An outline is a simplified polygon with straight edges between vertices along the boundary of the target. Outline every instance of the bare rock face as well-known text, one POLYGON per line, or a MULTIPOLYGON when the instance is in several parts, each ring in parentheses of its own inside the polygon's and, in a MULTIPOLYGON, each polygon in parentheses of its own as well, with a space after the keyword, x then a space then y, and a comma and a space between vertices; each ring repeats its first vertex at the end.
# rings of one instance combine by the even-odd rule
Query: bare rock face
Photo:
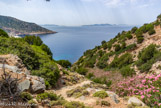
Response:
POLYGON ((46 88, 44 79, 40 77, 36 76, 33 76, 29 75, 31 76, 28 75, 29 81, 30 79, 31 84, 30 87, 31 85, 31 90, 29 90, 33 93, 39 93, 44 92, 46 88))
POLYGON ((3 61, 5 58, 6 62, 4 63, 5 69, 5 71, 10 74, 11 74, 11 77, 21 79, 18 86, 21 92, 26 91, 28 91, 34 93, 39 93, 43 92, 46 88, 44 79, 40 77, 36 76, 34 76, 30 75, 30 71, 28 70, 27 69, 24 65, 22 61, 18 56, 10 54, 6 55, 0 55, 0 77, 3 73, 2 69, 3 67, 3 61))
POLYGON ((130 97, 128 101, 129 106, 131 104, 137 106, 145 106, 145 105, 142 101, 135 97, 130 97))

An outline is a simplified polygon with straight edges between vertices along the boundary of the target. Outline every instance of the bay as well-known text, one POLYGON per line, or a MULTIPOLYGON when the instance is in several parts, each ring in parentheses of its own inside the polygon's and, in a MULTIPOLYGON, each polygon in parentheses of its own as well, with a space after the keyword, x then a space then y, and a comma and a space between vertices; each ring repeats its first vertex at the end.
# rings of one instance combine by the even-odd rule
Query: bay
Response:
POLYGON ((40 36, 44 43, 49 46, 53 54, 53 58, 56 60, 68 60, 73 63, 77 61, 83 54, 86 50, 94 48, 96 46, 100 45, 103 40, 109 41, 110 39, 115 37, 119 32, 130 30, 133 27, 129 26, 86 26, 72 27, 49 25, 44 25, 45 28, 58 32, 59 33, 54 34, 50 34, 42 35, 40 36))

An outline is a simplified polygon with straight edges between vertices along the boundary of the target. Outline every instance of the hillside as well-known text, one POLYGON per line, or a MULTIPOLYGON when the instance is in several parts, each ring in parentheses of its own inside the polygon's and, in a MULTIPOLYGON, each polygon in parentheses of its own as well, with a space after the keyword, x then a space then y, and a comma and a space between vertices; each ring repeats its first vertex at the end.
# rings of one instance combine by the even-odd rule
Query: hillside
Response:
MULTIPOLYGON (((111 90, 115 92, 120 96, 126 96, 139 95, 143 97, 144 98, 144 102, 152 107, 154 107, 149 101, 153 101, 152 97, 149 96, 155 96, 151 94, 147 96, 146 94, 146 90, 148 87, 145 83, 147 79, 148 81, 149 76, 153 76, 154 77, 149 79, 153 79, 155 76, 161 83, 161 79, 158 79, 161 73, 161 15, 157 16, 157 20, 153 22, 148 24, 144 24, 144 25, 138 28, 136 27, 133 28, 129 31, 122 31, 122 33, 118 33, 118 35, 114 38, 107 42, 106 41, 102 41, 102 45, 98 46, 97 46, 93 49, 87 50, 84 54, 77 62, 73 64, 72 69, 74 71, 76 71, 81 74, 84 75, 91 80, 97 83, 104 84, 106 84, 110 89, 111 90), (150 100, 146 100, 144 97, 146 97, 150 98, 150 100), (145 85, 147 88, 144 88, 145 85), (141 83, 144 82, 143 84, 141 83)), ((160 96, 156 93, 158 95, 157 99, 159 99, 159 100, 155 100, 156 103, 160 103, 160 96)), ((157 89, 158 92, 161 87, 160 84, 159 86, 158 84, 159 89, 157 89)), ((156 89, 152 88, 154 89, 150 89, 150 92, 156 89)), ((153 83, 153 80, 151 80, 151 83, 153 83)))
POLYGON ((160 58, 157 58, 158 59, 152 62, 154 63, 148 64, 148 61, 152 59, 155 55, 155 53, 158 53, 157 57, 159 57, 160 53, 161 46, 161 15, 160 15, 155 22, 149 23, 150 24, 145 24, 139 28, 135 27, 134 27, 129 31, 122 31, 122 33, 118 33, 118 35, 114 38, 107 42, 106 41, 102 41, 102 45, 101 46, 97 46, 93 49, 87 50, 81 58, 74 64, 72 68, 75 70, 79 71, 81 67, 82 68, 90 69, 88 70, 94 69, 98 70, 101 69, 109 71, 116 70, 120 70, 122 67, 129 66, 133 67, 138 68, 136 72, 139 73, 148 73, 151 68, 153 64, 160 61, 160 58), (148 56, 147 58, 141 57, 143 56, 148 56), (150 51, 154 52, 151 55, 150 51), (149 66, 145 69, 143 68, 147 66, 149 66))
POLYGON ((16 18, 5 16, 1 16, 0 14, 0 28, 4 30, 10 35, 32 35, 41 34, 45 34, 56 33, 56 32, 49 30, 38 25, 34 23, 30 23, 16 19, 16 18))
MULTIPOLYGON (((131 31, 124 31, 118 34, 115 38, 110 40, 109 42, 103 41, 101 46, 97 46, 93 49, 87 50, 84 54, 72 67, 70 62, 65 60, 55 61, 52 57, 52 53, 49 47, 44 44, 40 37, 36 36, 26 36, 22 38, 15 38, 9 37, 7 33, 0 29, 0 88, 1 92, 0 97, 0 101, 6 102, 10 101, 18 104, 9 106, 9 107, 24 108, 28 107, 18 103, 21 102, 31 108, 99 108, 160 108, 161 106, 161 66, 161 15, 159 15, 156 21, 149 24, 146 24, 139 28, 134 27, 131 31)), ((0 107, 4 107, 2 104, 0 107)))

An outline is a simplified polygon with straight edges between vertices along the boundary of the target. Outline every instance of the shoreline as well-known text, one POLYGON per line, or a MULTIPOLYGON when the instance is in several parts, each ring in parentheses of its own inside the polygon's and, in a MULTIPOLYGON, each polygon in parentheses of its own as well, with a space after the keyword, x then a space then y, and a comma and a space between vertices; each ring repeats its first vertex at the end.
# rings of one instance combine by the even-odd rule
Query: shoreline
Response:
POLYGON ((35 36, 40 35, 53 34, 59 33, 57 32, 38 32, 36 33, 27 33, 19 34, 15 34, 15 36, 20 36, 33 35, 37 35, 35 36))

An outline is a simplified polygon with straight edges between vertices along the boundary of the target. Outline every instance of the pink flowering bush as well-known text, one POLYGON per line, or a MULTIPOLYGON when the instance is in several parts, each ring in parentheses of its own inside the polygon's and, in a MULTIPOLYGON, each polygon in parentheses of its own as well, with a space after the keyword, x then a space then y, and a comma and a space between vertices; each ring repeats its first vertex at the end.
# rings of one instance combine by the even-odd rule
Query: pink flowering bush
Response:
POLYGON ((161 107, 161 74, 157 75, 153 74, 154 75, 146 76, 136 76, 125 79, 117 84, 118 85, 112 86, 112 90, 116 92, 119 96, 130 96, 137 95, 141 96, 142 101, 149 106, 154 107, 161 107))

